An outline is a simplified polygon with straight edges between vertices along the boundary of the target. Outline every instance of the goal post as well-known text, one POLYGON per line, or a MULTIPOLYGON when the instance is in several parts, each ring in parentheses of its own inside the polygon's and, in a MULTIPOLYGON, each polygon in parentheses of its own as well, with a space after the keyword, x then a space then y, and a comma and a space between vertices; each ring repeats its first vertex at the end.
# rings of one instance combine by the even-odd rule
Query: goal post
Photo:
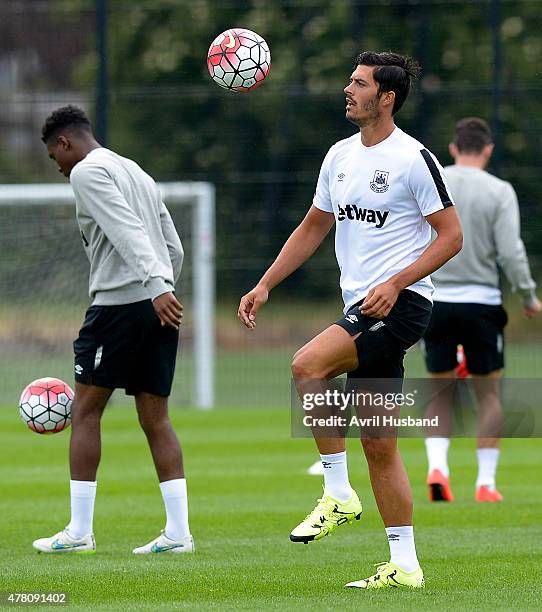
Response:
MULTIPOLYGON (((214 333, 215 309, 215 187, 209 182, 165 182, 158 184, 163 199, 175 219, 175 208, 189 206, 191 210, 190 228, 177 227, 185 248, 186 262, 191 269, 192 328, 194 365, 193 370, 193 403, 200 409, 211 409, 215 404, 214 391, 215 342, 214 333), (190 251, 186 249, 185 235, 189 235, 190 251)), ((0 215, 9 208, 13 217, 18 212, 38 206, 43 215, 42 224, 47 217, 44 212, 48 206, 50 212, 62 205, 74 205, 74 195, 70 184, 6 184, 0 186, 0 215)), ((13 284, 18 275, 15 269, 20 261, 16 259, 12 262, 5 262, 0 281, 8 287, 0 287, 0 305, 7 296, 14 292, 13 284)), ((14 230, 10 243, 10 223, 0 217, 0 248, 8 253, 15 251, 19 241, 14 230), (5 244, 1 237, 2 233, 5 237, 5 244)), ((34 224, 33 235, 41 239, 47 231, 33 215, 27 215, 28 221, 22 220, 19 225, 26 223, 34 224)), ((31 269, 31 252, 22 264, 21 277, 31 269)), ((74 209, 70 212, 73 223, 68 229, 78 235, 74 209)), ((51 248, 59 249, 58 257, 62 257, 62 243, 51 248)), ((9 322, 0 327, 0 334, 7 334, 4 329, 9 326, 9 322)), ((10 342, 6 340, 5 344, 9 350, 10 342)), ((29 292, 28 299, 32 299, 33 294, 29 292)), ((186 268, 186 263, 183 267, 183 275, 186 268)), ((10 321, 14 321, 12 313, 10 321)), ((4 251, 0 256, 4 258, 4 251)))

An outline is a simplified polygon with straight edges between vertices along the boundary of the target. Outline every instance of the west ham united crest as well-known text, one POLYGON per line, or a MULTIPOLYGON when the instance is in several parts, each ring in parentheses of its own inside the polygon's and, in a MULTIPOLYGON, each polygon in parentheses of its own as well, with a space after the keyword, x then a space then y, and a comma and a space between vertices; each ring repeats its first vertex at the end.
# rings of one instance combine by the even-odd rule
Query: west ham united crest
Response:
POLYGON ((375 192, 380 193, 386 192, 389 187, 388 180, 389 176, 389 172, 386 171, 376 170, 374 176, 373 180, 370 184, 371 189, 375 192))

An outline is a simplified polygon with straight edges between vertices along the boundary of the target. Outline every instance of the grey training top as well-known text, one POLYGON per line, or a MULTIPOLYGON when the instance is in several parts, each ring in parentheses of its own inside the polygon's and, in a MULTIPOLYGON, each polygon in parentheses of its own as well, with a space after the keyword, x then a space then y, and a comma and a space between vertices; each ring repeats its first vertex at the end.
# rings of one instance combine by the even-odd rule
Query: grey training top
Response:
POLYGON ((445 175, 454 199, 464 232, 463 250, 432 275, 435 286, 434 300, 451 302, 500 303, 499 268, 503 271, 514 291, 519 290, 526 304, 534 299, 535 284, 531 275, 524 245, 520 236, 520 217, 517 197, 511 184, 480 169, 459 165, 444 167, 445 175))
POLYGON ((89 292, 93 305, 117 305, 155 298, 166 292, 172 291, 181 271, 183 256, 183 249, 170 215, 163 203, 156 182, 134 162, 104 148, 96 148, 72 169, 70 180, 75 196, 77 218, 87 256, 90 262, 89 292))

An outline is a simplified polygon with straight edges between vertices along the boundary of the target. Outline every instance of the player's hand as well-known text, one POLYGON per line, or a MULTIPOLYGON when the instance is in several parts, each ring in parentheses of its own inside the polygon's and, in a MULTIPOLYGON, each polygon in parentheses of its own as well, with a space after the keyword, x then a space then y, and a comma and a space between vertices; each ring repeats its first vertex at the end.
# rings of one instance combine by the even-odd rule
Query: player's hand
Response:
POLYGON ((269 294, 268 290, 264 286, 258 285, 241 298, 238 310, 238 317, 247 328, 252 330, 257 326, 255 321, 257 313, 260 307, 267 302, 269 294))
POLYGON ((370 290, 360 308, 362 314, 374 318, 381 319, 388 315, 395 303, 399 294, 399 290, 391 281, 387 281, 378 285, 370 290))
POLYGON ((162 326, 168 326, 178 330, 181 323, 183 307, 172 292, 168 292, 159 296, 153 300, 153 306, 156 313, 160 320, 162 326))
POLYGON ((532 318, 538 313, 542 310, 542 303, 537 299, 534 300, 527 305, 523 306, 524 313, 527 318, 532 318))

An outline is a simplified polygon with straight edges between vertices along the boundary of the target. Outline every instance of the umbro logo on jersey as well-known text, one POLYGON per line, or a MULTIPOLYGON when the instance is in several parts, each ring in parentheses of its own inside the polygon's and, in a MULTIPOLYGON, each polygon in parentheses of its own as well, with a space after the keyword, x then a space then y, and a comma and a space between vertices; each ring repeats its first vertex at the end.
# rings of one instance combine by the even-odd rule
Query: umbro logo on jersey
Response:
POLYGON ((349 315, 345 317, 345 321, 346 320, 352 324, 357 322, 358 320, 357 316, 355 315, 349 315))
POLYGON ((338 210, 338 215, 337 220, 342 221, 346 219, 360 221, 370 223, 375 223, 375 228, 381 228, 385 223, 389 215, 389 211, 384 211, 360 208, 354 204, 348 204, 343 207, 339 205, 338 210))
POLYGON ((382 193, 387 191, 389 187, 388 180, 389 176, 389 172, 386 171, 376 170, 374 175, 373 180, 370 184, 372 190, 377 193, 382 193))
POLYGON ((343 173, 341 173, 337 175, 338 182, 342 182, 344 180, 345 176, 345 174, 343 173))

